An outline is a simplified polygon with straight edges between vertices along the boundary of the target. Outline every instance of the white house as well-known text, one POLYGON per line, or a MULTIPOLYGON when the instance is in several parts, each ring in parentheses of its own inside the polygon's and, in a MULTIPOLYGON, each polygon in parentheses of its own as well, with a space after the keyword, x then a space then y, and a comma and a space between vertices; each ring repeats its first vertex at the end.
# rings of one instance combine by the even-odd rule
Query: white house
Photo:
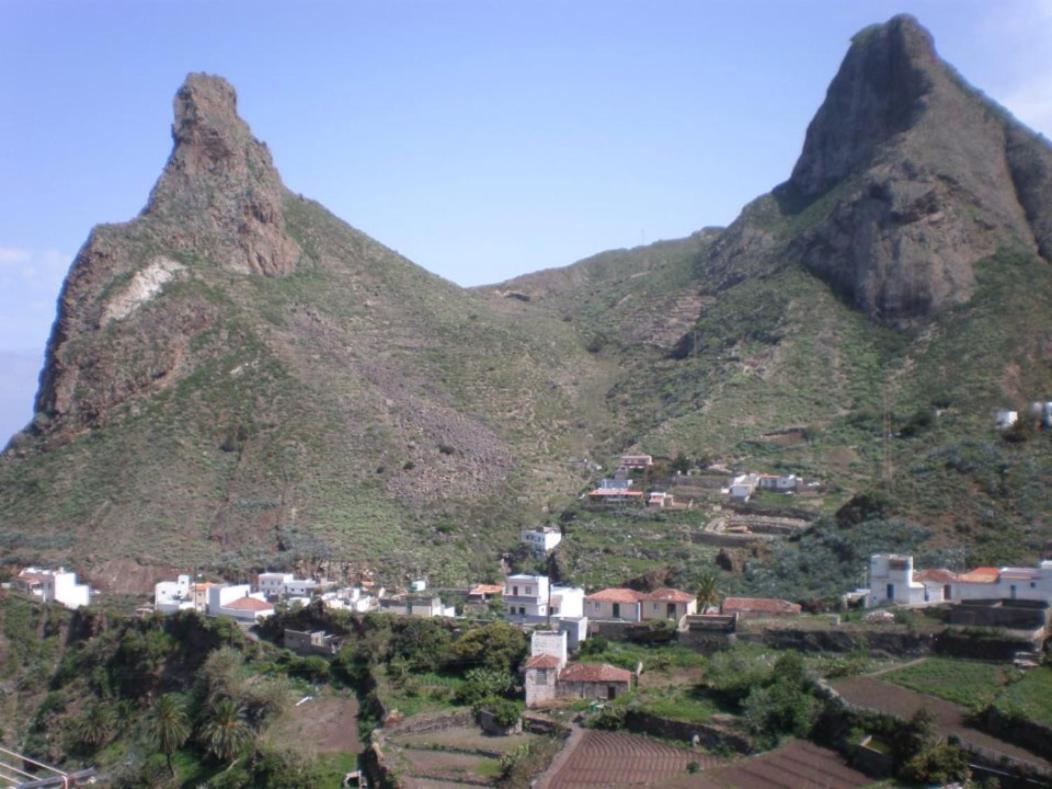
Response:
POLYGON ((1005 410, 1003 409, 994 411, 994 419, 996 428, 1000 430, 1008 429, 1018 422, 1018 412, 1013 410, 1005 410))
POLYGON ((912 556, 877 554, 870 558, 868 607, 889 603, 896 604, 912 604, 954 602, 969 600, 1028 600, 1052 603, 1052 561, 1043 560, 1034 567, 981 567, 962 573, 955 573, 942 568, 914 571, 912 556))
POLYGON ((380 608, 385 611, 408 616, 415 616, 427 618, 436 617, 452 617, 456 615, 455 606, 444 606, 439 596, 423 594, 414 595, 410 594, 384 598, 380 600, 380 608))
POLYGON ((747 473, 736 476, 732 481, 728 491, 732 500, 743 503, 748 501, 758 486, 760 481, 759 475, 754 473, 747 473))
POLYGON ((617 620, 633 622, 641 621, 642 617, 641 606, 642 593, 626 588, 608 588, 585 596, 585 612, 590 620, 617 620))
POLYGON ((547 576, 524 574, 508 575, 505 580, 502 598, 505 606, 506 615, 510 618, 522 621, 538 621, 548 618, 549 614, 554 618, 579 617, 583 615, 584 590, 579 588, 554 585, 550 585, 547 576))
POLYGON ((241 620, 254 621, 274 613, 273 605, 265 600, 264 595, 260 592, 252 593, 249 584, 239 584, 237 585, 213 585, 208 588, 207 614, 213 617, 226 616, 241 620))
POLYGON ((885 604, 914 604, 924 602, 925 585, 914 579, 913 556, 893 554, 875 554, 870 557, 869 574, 869 582, 870 594, 867 600, 867 607, 885 604))
POLYGON ((552 617, 560 619, 582 617, 583 615, 585 593, 583 588, 557 585, 551 585, 551 599, 550 604, 552 617))
MULTIPOLYGON (((360 587, 347 587, 331 592, 323 593, 322 598, 326 607, 363 613, 374 610, 378 607, 378 599, 372 595, 367 593, 360 587)), ((382 596, 383 590, 381 589, 378 596, 382 596)))
POLYGON ((57 602, 69 608, 74 609, 88 605, 91 599, 91 587, 86 584, 78 584, 76 573, 67 571, 61 567, 57 570, 47 570, 29 566, 13 579, 13 586, 46 602, 57 602))
POLYGON ((802 480, 794 474, 782 475, 774 475, 766 474, 759 477, 759 488, 763 490, 768 490, 781 493, 788 493, 793 492, 799 488, 802 484, 802 480))
POLYGON ((293 573, 275 572, 266 572, 258 575, 257 580, 257 589, 268 599, 285 598, 308 598, 308 602, 314 592, 326 589, 332 585, 329 581, 310 578, 297 578, 293 573))
POLYGON ((154 603, 154 610, 163 614, 170 614, 182 610, 196 610, 190 575, 179 575, 176 581, 162 581, 155 584, 154 603))
POLYGON ((685 616, 697 613, 697 601, 696 596, 678 589, 664 587, 648 593, 644 593, 640 598, 640 608, 642 620, 664 619, 678 622, 685 616))
POLYGON ((535 555, 543 556, 556 547, 562 541, 562 533, 558 528, 546 526, 539 528, 523 530, 520 536, 521 542, 529 546, 535 555))
POLYGON ((257 584, 258 590, 268 598, 275 598, 285 595, 285 584, 294 580, 294 573, 278 572, 265 572, 259 574, 257 578, 257 584))
POLYGON ((516 574, 505 577, 504 589, 502 597, 507 615, 516 618, 544 618, 548 617, 549 593, 549 580, 547 576, 524 574, 516 574))

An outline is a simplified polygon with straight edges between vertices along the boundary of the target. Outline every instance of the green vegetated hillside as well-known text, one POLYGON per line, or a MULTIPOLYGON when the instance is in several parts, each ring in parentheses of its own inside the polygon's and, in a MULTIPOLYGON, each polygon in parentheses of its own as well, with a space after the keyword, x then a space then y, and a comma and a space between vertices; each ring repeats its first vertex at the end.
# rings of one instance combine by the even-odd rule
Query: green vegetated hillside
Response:
POLYGON ((238 575, 269 565, 342 572, 374 571, 393 583, 418 574, 448 584, 492 575, 522 525, 561 520, 568 530, 559 564, 563 576, 592 584, 656 573, 686 582, 710 570, 717 551, 692 540, 712 509, 646 516, 590 512, 578 500, 604 465, 626 448, 756 471, 786 470, 821 482, 820 495, 800 504, 821 519, 809 536, 733 558, 726 585, 791 595, 830 594, 857 575, 866 550, 902 548, 951 564, 1031 561, 1050 534, 1051 440, 1028 420, 1005 436, 994 431, 990 412, 1052 397, 1052 148, 970 87, 937 56, 928 33, 906 16, 857 36, 812 125, 791 179, 749 205, 731 226, 630 250, 619 250, 487 288, 466 290, 433 276, 283 186, 266 150, 237 115, 233 89, 219 78, 192 74, 175 99, 174 151, 142 214, 130 223, 97 228, 77 257, 63 291, 34 421, 0 457, 0 540, 7 562, 71 561, 105 587, 140 591, 154 575, 191 567, 238 575), (799 569, 804 547, 834 563, 824 577, 799 569), (829 518, 853 495, 874 493, 857 518, 829 518))

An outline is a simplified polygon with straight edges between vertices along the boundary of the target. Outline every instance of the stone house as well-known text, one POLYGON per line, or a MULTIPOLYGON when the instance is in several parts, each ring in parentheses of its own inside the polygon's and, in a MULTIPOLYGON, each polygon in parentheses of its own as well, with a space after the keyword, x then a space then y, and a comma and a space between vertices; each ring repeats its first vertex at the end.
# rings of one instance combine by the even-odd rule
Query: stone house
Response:
POLYGON ((605 664, 592 664, 578 663, 567 666, 558 674, 557 697, 562 698, 571 698, 605 700, 612 700, 631 689, 633 674, 628 670, 605 664))

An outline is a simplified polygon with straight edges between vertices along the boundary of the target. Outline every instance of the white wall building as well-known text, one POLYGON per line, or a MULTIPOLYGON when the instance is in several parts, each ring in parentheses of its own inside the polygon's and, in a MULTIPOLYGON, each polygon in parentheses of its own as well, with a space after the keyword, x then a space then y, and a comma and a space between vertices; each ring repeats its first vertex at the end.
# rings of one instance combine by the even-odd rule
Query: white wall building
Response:
POLYGON ((562 534, 559 529, 552 527, 544 527, 535 529, 523 530, 520 536, 521 542, 529 546, 535 555, 543 556, 556 547, 562 541, 562 534))
POLYGON ((15 587, 46 602, 58 602, 72 610, 90 604, 92 594, 90 586, 86 584, 78 584, 76 573, 68 571, 61 567, 57 570, 48 570, 29 566, 12 581, 15 587))
POLYGON ((154 610, 163 614, 170 614, 182 610, 196 610, 193 592, 191 588, 191 579, 189 575, 179 575, 176 581, 163 581, 155 584, 154 603, 154 610))
POLYGON ((888 604, 906 605, 927 603, 956 602, 967 600, 1026 600, 1052 603, 1052 561, 1043 560, 1034 567, 979 567, 964 573, 956 573, 943 569, 914 571, 912 555, 877 554, 870 557, 869 580, 869 592, 866 602, 867 607, 888 604))
POLYGON ((295 576, 291 573, 279 572, 265 572, 259 574, 257 578, 257 586, 260 592, 269 598, 275 597, 279 597, 285 594, 285 585, 293 580, 295 576))
POLYGON ((797 476, 793 474, 786 475, 762 475, 759 480, 759 485, 760 489, 783 493, 795 492, 801 486, 803 481, 797 476))
POLYGON ((547 576, 527 574, 517 574, 506 577, 502 596, 507 617, 520 621, 535 621, 546 620, 549 615, 555 619, 580 617, 584 615, 584 590, 577 587, 550 585, 547 576))
POLYGON ((759 475, 754 473, 746 473, 735 477, 730 484, 728 492, 732 500, 743 503, 748 501, 758 486, 760 481, 759 475))
POLYGON ((1018 422, 1018 412, 1013 410, 996 410, 993 415, 996 428, 1000 430, 1008 429, 1018 422))

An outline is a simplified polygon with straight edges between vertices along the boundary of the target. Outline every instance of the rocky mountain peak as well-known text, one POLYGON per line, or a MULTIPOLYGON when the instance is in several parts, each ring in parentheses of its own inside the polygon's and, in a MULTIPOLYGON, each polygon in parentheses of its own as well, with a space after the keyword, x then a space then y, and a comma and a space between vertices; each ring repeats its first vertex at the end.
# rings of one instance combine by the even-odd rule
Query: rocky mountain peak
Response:
POLYGON ((931 35, 913 17, 901 15, 858 32, 808 129, 800 157, 788 182, 775 192, 783 206, 798 219, 789 252, 870 317, 893 326, 908 323, 970 300, 975 286, 974 264, 1004 246, 1045 253, 1052 250, 1052 148, 969 84, 937 55, 931 35))
POLYGON ((234 88, 222 77, 196 73, 189 75, 174 97, 173 148, 167 164, 152 193, 145 214, 166 226, 166 240, 173 248, 203 252, 220 265, 239 271, 279 276, 292 272, 299 255, 299 247, 285 232, 282 207, 286 192, 266 145, 253 137, 248 125, 237 114, 237 97, 234 88))
POLYGON ((217 163, 233 155, 236 149, 243 148, 246 139, 251 136, 248 127, 237 114, 237 98, 235 89, 222 77, 199 73, 191 73, 174 97, 174 121, 171 132, 176 146, 185 146, 186 154, 192 154, 202 162, 217 163))
POLYGON ((876 148, 893 136, 906 130, 923 110, 926 97, 937 83, 942 64, 935 52, 932 36, 910 15, 898 15, 886 23, 865 28, 855 36, 838 72, 828 89, 825 101, 808 127, 803 151, 792 173, 791 182, 804 195, 819 195, 872 158, 876 148))

